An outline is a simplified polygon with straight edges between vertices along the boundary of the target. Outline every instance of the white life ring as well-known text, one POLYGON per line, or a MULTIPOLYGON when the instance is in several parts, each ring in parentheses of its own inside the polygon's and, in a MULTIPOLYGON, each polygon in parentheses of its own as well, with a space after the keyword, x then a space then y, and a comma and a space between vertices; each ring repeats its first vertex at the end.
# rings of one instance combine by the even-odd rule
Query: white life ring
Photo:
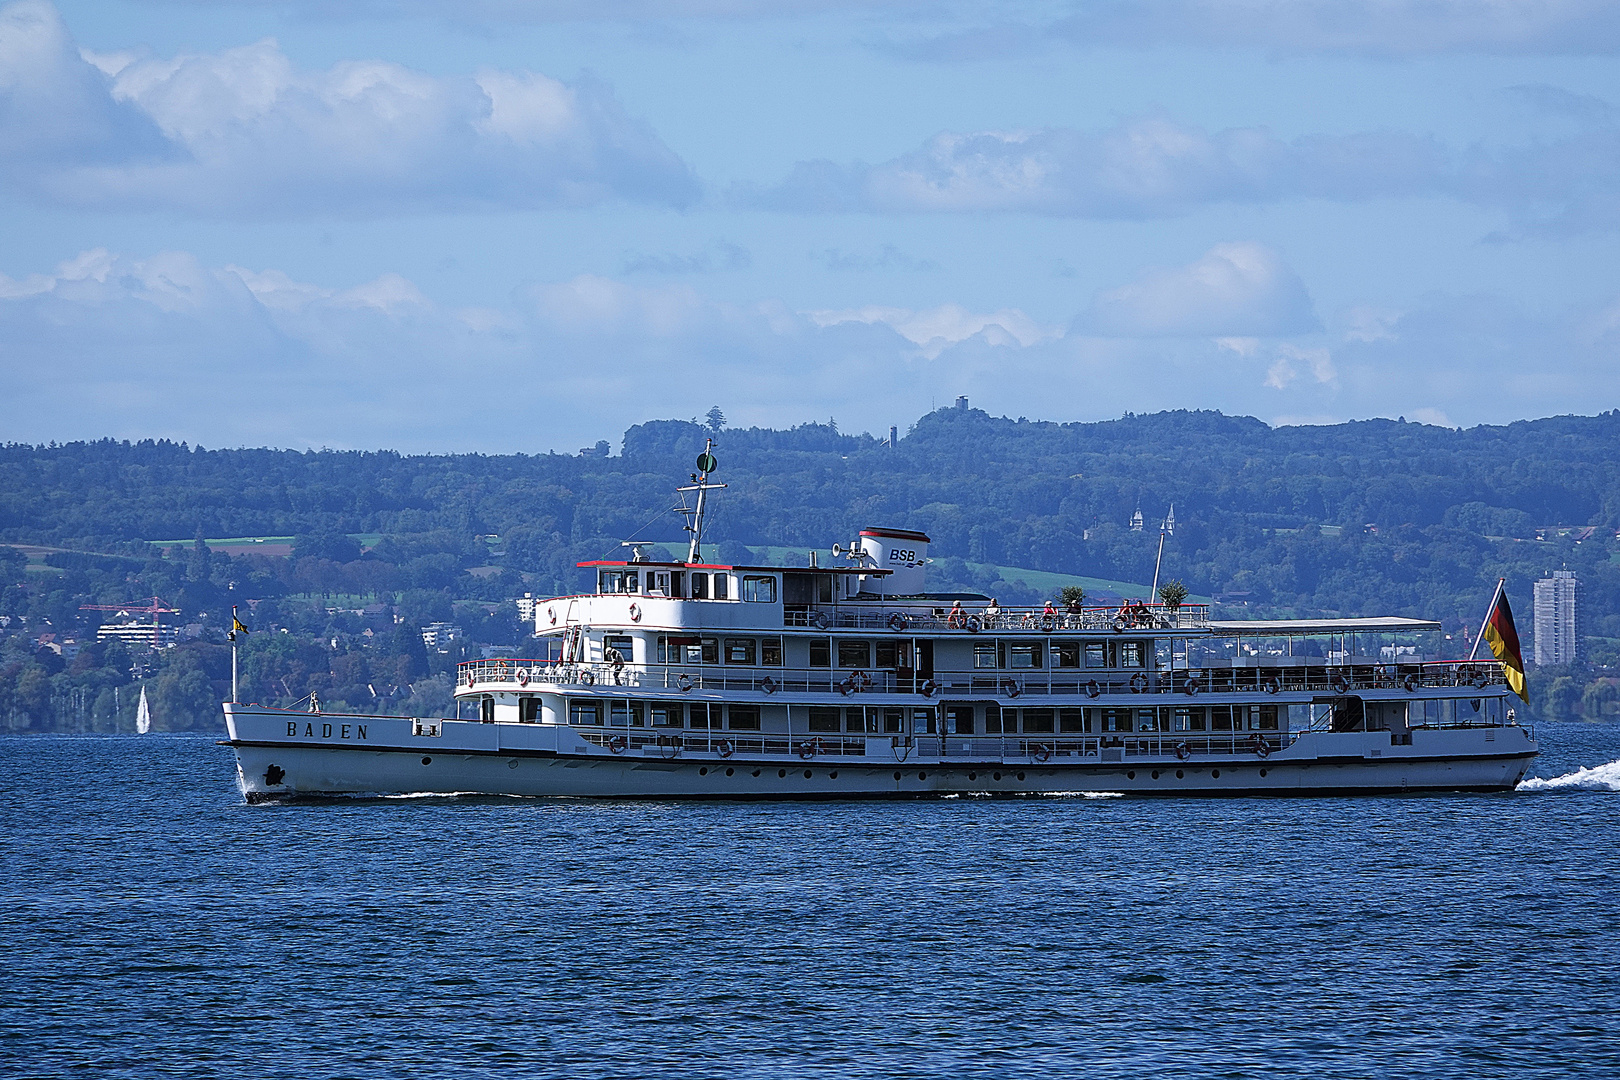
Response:
POLYGON ((519 686, 527 686, 530 680, 529 670, 520 666, 517 670, 517 681, 519 686))
POLYGON ((1129 681, 1130 687, 1133 693, 1142 693, 1146 691, 1148 686, 1148 680, 1145 674, 1141 672, 1137 672, 1131 676, 1129 681))
POLYGON ((642 615, 642 610, 639 603, 632 602, 629 607, 629 615, 632 621, 640 622, 642 615))
POLYGON ((466 684, 469 688, 473 686, 475 680, 473 670, 469 667, 466 672, 466 684))
POLYGON ((1350 681, 1341 673, 1335 673, 1329 680, 1330 689, 1335 693, 1341 696, 1347 694, 1351 688, 1350 681))
POLYGON ((921 694, 925 697, 931 698, 938 689, 938 684, 932 679, 928 679, 921 685, 920 690, 921 694))
POLYGON ((1052 614, 1043 614, 1040 621, 1040 627, 1043 632, 1050 633, 1056 629, 1057 625, 1057 617, 1052 614))
POLYGON ((761 682, 761 689, 767 694, 774 694, 778 689, 780 684, 770 675, 766 675, 761 682))
POLYGON ((1085 691, 1088 697, 1095 699, 1100 696, 1102 690, 1096 679, 1091 679, 1085 685, 1085 691))
POLYGON ((690 692, 693 687, 693 681, 690 675, 683 673, 676 680, 677 689, 684 693, 690 692))
POLYGON ((1181 741, 1175 745, 1174 750, 1175 755, 1178 760, 1185 761, 1191 758, 1192 752, 1189 742, 1181 741))
POLYGON ((821 747, 821 740, 818 738, 811 738, 801 742, 798 747, 798 755, 804 760, 809 760, 817 755, 821 747))
POLYGON ((621 735, 615 735, 608 740, 607 747, 612 754, 622 754, 627 748, 628 742, 625 736, 621 735))
POLYGON ((580 672, 579 678, 579 682, 586 686, 590 686, 594 684, 596 680, 594 673, 588 670, 580 672))
POLYGON ((1264 681, 1263 688, 1268 695, 1275 695, 1280 692, 1281 688, 1280 680, 1274 676, 1264 681))
POLYGON ((1008 678, 1003 681, 1003 688, 1006 694, 1010 698, 1016 698, 1020 696, 1022 692, 1020 685, 1015 680, 1008 678))
POLYGON ((831 624, 831 619, 827 612, 819 610, 812 613, 809 619, 812 626, 818 629, 827 629, 831 624))
POLYGON ((979 633, 983 627, 983 622, 979 615, 968 615, 964 623, 966 630, 970 633, 979 633))
POLYGON ((1419 688, 1420 682, 1419 677, 1414 673, 1406 674, 1403 684, 1404 690, 1408 693, 1414 693, 1419 688))
POLYGON ((1031 756, 1035 761, 1043 763, 1049 761, 1052 755, 1052 750, 1050 746, 1046 744, 1036 744, 1035 749, 1031 752, 1031 756))
POLYGON ((904 632, 908 626, 908 621, 903 613, 895 612, 889 618, 887 624, 890 629, 896 632, 904 632))
POLYGON ((1198 693, 1199 687, 1197 679, 1190 675, 1185 678, 1182 688, 1183 692, 1189 697, 1194 696, 1198 693))
POLYGON ((1259 757, 1263 759, 1269 757, 1271 750, 1269 743, 1263 736, 1257 733, 1253 737, 1251 741, 1252 751, 1259 757))
POLYGON ((735 752, 735 744, 730 740, 721 740, 716 746, 716 751, 721 758, 729 758, 735 752))

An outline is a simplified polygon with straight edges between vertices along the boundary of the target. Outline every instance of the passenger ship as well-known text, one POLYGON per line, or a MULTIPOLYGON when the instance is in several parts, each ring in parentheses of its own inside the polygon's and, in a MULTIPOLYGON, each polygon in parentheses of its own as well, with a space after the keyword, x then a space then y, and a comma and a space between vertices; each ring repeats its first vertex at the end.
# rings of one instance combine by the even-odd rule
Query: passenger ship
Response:
POLYGON ((813 553, 804 567, 716 565, 699 559, 713 455, 706 451, 693 478, 688 558, 680 563, 644 559, 580 564, 595 570, 596 590, 537 603, 535 659, 488 659, 460 664, 455 699, 467 718, 418 718, 316 713, 232 703, 223 706, 241 788, 249 802, 347 794, 434 793, 636 798, 803 798, 1110 793, 1138 795, 1300 794, 1512 789, 1538 753, 1532 730, 1517 723, 1498 664, 1438 660, 1440 624, 1403 618, 1272 621, 1213 621, 1205 605, 1000 609, 988 596, 926 592, 929 537, 912 529, 868 528, 823 567, 813 553))

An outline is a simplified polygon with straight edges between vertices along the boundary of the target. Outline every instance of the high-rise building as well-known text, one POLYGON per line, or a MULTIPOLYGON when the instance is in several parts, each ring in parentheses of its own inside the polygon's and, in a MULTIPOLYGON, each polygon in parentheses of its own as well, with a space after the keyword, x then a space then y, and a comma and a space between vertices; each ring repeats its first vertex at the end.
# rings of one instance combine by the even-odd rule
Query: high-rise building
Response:
POLYGON ((1573 571, 1554 571, 1551 577, 1537 580, 1534 585, 1534 629, 1533 660, 1536 665, 1551 665, 1569 663, 1579 658, 1582 649, 1581 624, 1578 615, 1579 583, 1573 571))

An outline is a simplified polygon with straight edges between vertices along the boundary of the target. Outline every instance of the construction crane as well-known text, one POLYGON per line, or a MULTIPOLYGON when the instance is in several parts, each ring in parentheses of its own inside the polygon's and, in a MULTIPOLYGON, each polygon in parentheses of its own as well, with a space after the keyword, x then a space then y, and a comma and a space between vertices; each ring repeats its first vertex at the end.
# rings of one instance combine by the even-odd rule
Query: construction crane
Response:
POLYGON ((143 615, 150 614, 152 618, 153 634, 152 646, 156 648, 160 639, 159 616, 163 613, 171 613, 178 614, 180 609, 169 607, 161 598, 154 596, 141 604, 107 605, 81 605, 79 610, 89 610, 115 612, 124 615, 143 615))

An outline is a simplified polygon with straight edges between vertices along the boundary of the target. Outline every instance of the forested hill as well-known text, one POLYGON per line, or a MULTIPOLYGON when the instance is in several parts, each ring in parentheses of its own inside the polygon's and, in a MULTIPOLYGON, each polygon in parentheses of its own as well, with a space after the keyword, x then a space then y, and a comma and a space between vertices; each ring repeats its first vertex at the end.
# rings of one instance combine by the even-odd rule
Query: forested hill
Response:
POLYGON ((1178 530, 1167 548, 1167 568, 1197 593, 1238 594, 1258 611, 1428 614, 1465 620, 1500 574, 1525 598, 1529 579, 1566 563, 1581 571, 1593 601, 1602 593, 1620 512, 1620 412, 1457 430, 1380 419, 1325 427, 1270 427, 1257 420, 1204 412, 1171 412, 1096 423, 1063 424, 994 418, 978 410, 942 409, 922 417, 895 446, 814 423, 787 430, 710 428, 684 421, 653 421, 626 431, 621 455, 403 456, 395 453, 208 450, 163 442, 0 447, 0 539, 136 554, 129 542, 203 537, 380 534, 396 537, 409 552, 452 555, 465 568, 490 560, 474 536, 497 537, 498 564, 525 573, 539 590, 572 588, 577 560, 612 556, 624 538, 679 542, 670 493, 713 433, 729 490, 718 498, 710 535, 740 559, 739 545, 826 546, 869 524, 901 525, 931 533, 940 574, 961 584, 972 572, 952 559, 1144 581, 1151 577, 1157 522, 1173 502, 1178 530), (1600 525, 1585 542, 1535 539, 1538 527, 1600 525), (1125 523, 1139 505, 1150 527, 1132 534, 1125 523))
POLYGON ((1173 502, 1177 528, 1165 547, 1165 575, 1219 600, 1222 617, 1399 614, 1443 619, 1460 654, 1499 576, 1506 576, 1529 652, 1531 580, 1563 566, 1580 574, 1591 664, 1533 675, 1534 714, 1606 716, 1620 711, 1620 683, 1611 667, 1620 641, 1620 414, 1556 418, 1462 431, 1390 421, 1273 429, 1254 419, 1185 411, 1086 424, 1028 422, 950 408, 924 415, 896 445, 815 423, 781 431, 655 420, 627 430, 617 456, 605 442, 577 456, 404 456, 394 453, 209 450, 164 442, 0 446, 0 727, 129 730, 139 683, 150 690, 160 727, 217 727, 231 667, 223 633, 237 604, 254 629, 242 648, 242 699, 290 705, 312 692, 337 711, 437 714, 448 708, 455 662, 470 656, 529 648, 512 597, 570 591, 586 584, 575 562, 619 555, 627 538, 684 548, 672 496, 708 437, 715 437, 722 481, 708 534, 723 561, 764 560, 766 546, 825 549, 871 524, 919 528, 934 537, 931 585, 993 592, 1005 603, 1038 601, 1055 586, 1031 570, 1141 583, 1151 580, 1160 522, 1173 502), (117 620, 118 605, 156 595, 171 604, 178 647, 153 650, 97 638, 97 623, 117 620), (1127 527, 1139 506, 1147 528, 1127 527))

